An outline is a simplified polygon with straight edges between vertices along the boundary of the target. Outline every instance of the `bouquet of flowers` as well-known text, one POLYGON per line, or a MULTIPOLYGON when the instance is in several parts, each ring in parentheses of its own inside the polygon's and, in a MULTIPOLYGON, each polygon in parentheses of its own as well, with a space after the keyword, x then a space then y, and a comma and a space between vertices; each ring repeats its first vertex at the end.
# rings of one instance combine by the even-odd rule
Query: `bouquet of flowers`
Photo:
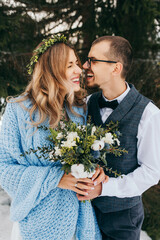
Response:
POLYGON ((121 149, 120 146, 119 136, 121 135, 118 129, 118 122, 116 123, 111 122, 107 125, 105 129, 101 127, 97 127, 89 122, 85 125, 77 125, 70 120, 68 121, 64 120, 60 121, 56 129, 49 128, 50 132, 49 139, 51 141, 51 145, 47 147, 39 148, 38 150, 34 150, 34 152, 38 151, 45 159, 49 157, 50 161, 54 161, 55 162, 60 161, 62 165, 62 169, 67 173, 71 172, 72 175, 77 178, 91 178, 94 173, 97 166, 101 166, 107 170, 115 174, 115 176, 121 175, 107 167, 106 154, 111 153, 119 157, 122 153, 127 152, 125 149, 121 149))

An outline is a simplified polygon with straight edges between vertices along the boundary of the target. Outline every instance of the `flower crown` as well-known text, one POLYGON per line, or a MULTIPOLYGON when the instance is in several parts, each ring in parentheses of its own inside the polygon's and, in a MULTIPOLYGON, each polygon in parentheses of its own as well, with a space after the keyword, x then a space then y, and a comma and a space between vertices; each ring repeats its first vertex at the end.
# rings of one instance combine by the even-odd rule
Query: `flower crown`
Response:
POLYGON ((44 39, 42 40, 43 44, 38 48, 33 51, 33 52, 37 53, 30 59, 30 63, 27 65, 28 73, 30 76, 33 72, 34 66, 36 62, 38 62, 39 57, 50 47, 56 43, 67 43, 67 39, 64 35, 60 35, 58 34, 48 39, 44 39))

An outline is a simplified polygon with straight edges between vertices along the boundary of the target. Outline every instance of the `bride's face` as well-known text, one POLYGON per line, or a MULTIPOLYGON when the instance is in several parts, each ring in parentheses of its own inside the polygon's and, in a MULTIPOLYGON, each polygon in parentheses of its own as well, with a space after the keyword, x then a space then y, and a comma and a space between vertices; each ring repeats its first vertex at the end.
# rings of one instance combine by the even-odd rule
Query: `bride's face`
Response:
POLYGON ((82 72, 82 70, 79 66, 78 60, 73 50, 71 49, 70 48, 68 60, 66 68, 66 78, 71 84, 72 91, 79 91, 80 89, 80 76, 82 72))

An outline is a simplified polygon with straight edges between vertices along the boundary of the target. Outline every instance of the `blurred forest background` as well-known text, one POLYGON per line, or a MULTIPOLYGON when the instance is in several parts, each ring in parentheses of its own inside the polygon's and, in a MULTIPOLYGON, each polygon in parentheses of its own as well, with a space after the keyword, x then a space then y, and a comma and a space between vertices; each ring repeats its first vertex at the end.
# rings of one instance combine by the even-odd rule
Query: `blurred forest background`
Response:
MULTIPOLYGON (((127 80, 128 82, 132 82, 140 92, 154 101, 156 105, 160 107, 160 13, 160 0, 74 0, 1 0, 0 5, 0 99, 9 95, 15 95, 21 93, 29 80, 26 68, 33 50, 43 38, 58 32, 64 33, 75 46, 80 56, 82 62, 84 62, 91 44, 93 40, 100 36, 107 35, 117 35, 122 36, 129 40, 134 50, 134 60, 133 65, 127 80)), ((147 191, 143 196, 143 200, 145 207, 145 220, 142 228, 150 235, 153 240, 160 240, 160 184, 147 191)), ((0 110, 1 112, 3 103, 0 101, 0 110)))

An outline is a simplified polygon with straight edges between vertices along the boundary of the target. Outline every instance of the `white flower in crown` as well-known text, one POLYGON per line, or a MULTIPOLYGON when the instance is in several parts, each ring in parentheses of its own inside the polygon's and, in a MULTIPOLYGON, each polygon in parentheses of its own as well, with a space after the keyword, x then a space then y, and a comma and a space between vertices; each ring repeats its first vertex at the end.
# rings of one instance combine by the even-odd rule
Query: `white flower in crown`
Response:
POLYGON ((69 134, 67 136, 67 140, 72 141, 76 139, 76 138, 79 139, 79 137, 77 133, 78 132, 69 132, 69 134))
POLYGON ((63 138, 64 137, 61 131, 60 134, 59 132, 56 138, 56 139, 60 139, 59 140, 63 138))
POLYGON ((61 150, 57 147, 54 148, 55 150, 54 154, 57 156, 61 156, 61 150))
POLYGON ((91 147, 92 150, 97 151, 102 150, 104 147, 104 141, 100 140, 95 140, 91 147))
POLYGON ((91 131, 91 135, 95 135, 94 134, 96 130, 96 128, 97 127, 93 126, 91 131))
POLYGON ((74 146, 77 146, 75 141, 68 140, 66 141, 62 141, 61 147, 66 147, 70 148, 74 146))
POLYGON ((105 137, 104 136, 101 140, 105 142, 105 143, 112 144, 114 143, 113 136, 111 133, 107 133, 106 132, 105 137))
POLYGON ((82 164, 75 164, 71 166, 71 174, 76 178, 91 178, 95 172, 95 170, 93 171, 88 172, 84 170, 84 165, 82 164))

